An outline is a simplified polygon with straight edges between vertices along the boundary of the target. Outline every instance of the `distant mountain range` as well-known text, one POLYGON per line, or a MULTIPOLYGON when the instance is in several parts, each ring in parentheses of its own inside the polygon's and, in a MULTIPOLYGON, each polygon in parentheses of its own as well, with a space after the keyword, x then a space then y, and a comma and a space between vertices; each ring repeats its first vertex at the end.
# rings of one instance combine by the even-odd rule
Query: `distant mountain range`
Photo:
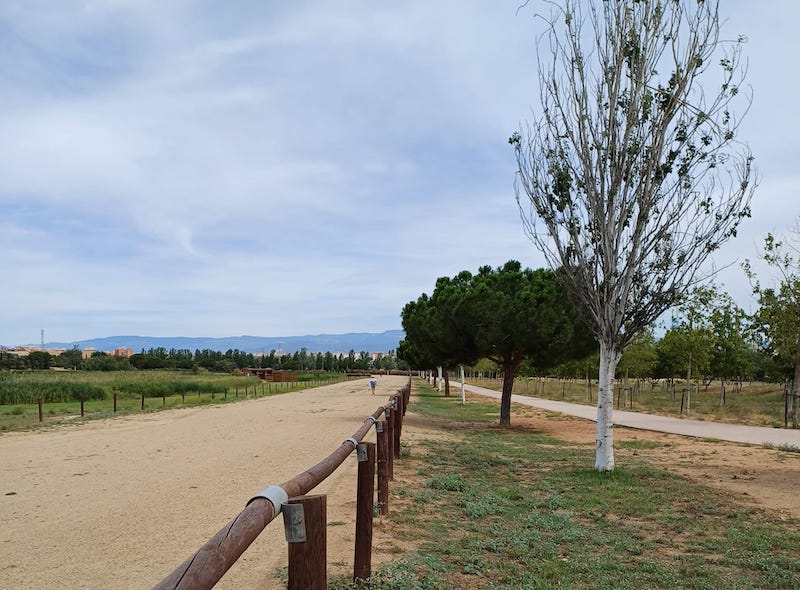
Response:
POLYGON ((274 337, 245 336, 216 338, 121 336, 115 336, 72 342, 55 342, 45 343, 45 348, 94 348, 100 351, 111 351, 118 348, 129 348, 137 352, 154 348, 199 350, 210 349, 224 352, 231 349, 251 353, 269 353, 272 349, 286 353, 293 353, 305 347, 309 353, 326 352, 337 352, 346 353, 353 349, 356 353, 363 351, 386 353, 397 348, 399 341, 404 338, 404 330, 390 330, 380 333, 356 333, 274 337))

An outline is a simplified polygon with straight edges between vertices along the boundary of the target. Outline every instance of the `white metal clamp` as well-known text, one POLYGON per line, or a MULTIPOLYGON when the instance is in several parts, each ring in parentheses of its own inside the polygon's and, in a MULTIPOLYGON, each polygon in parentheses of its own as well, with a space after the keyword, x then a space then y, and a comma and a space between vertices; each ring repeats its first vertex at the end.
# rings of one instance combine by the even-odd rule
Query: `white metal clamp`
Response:
POLYGON ((264 498, 268 500, 273 504, 274 510, 276 515, 281 512, 282 506, 288 502, 288 495, 284 489, 279 486, 270 486, 257 495, 250 499, 247 503, 248 505, 258 498, 264 498))

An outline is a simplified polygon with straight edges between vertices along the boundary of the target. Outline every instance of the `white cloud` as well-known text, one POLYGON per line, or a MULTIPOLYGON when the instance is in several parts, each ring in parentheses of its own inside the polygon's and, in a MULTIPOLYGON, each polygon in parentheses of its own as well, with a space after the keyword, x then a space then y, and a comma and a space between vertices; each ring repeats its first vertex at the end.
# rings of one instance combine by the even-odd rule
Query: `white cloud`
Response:
MULTIPOLYGON (((159 3, 134 0, 59 2, 38 1, 2 3, 4 109, 0 113, 0 243, 7 254, 0 267, 7 284, 0 320, 0 344, 36 340, 39 328, 61 331, 64 340, 123 333, 222 336, 235 333, 280 334, 388 329, 398 327, 401 305, 433 287, 436 277, 514 258, 529 266, 543 265, 541 256, 524 236, 513 196, 513 156, 505 140, 536 102, 533 9, 514 15, 520 2, 365 4, 361 2, 239 2, 235 11, 195 1, 159 3)), ((792 28, 797 9, 789 0, 772 4, 771 12, 739 0, 721 8, 732 15, 728 29, 748 34, 755 100, 741 136, 751 144, 763 175, 751 220, 719 257, 749 257, 764 231, 780 230, 796 214, 798 125, 791 102, 797 83, 775 56, 791 55, 798 42, 792 28)))

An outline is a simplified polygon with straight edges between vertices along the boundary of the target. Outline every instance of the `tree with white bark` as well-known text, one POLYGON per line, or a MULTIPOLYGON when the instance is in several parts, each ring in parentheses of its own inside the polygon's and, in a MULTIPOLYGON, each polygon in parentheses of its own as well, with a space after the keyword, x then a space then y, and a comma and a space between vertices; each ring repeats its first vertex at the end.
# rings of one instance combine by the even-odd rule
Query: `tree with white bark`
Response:
POLYGON ((709 258, 724 242, 735 235, 739 223, 750 214, 749 206, 756 180, 752 154, 735 134, 751 100, 742 87, 746 72, 741 58, 744 39, 722 40, 717 1, 679 0, 552 0, 550 16, 540 16, 546 28, 537 45, 540 103, 533 120, 510 137, 517 161, 516 193, 526 232, 553 268, 563 267, 566 286, 600 344, 600 358, 595 469, 613 471, 613 383, 617 364, 626 345, 688 292, 713 274, 709 258), (744 110, 734 110, 740 99, 744 110))

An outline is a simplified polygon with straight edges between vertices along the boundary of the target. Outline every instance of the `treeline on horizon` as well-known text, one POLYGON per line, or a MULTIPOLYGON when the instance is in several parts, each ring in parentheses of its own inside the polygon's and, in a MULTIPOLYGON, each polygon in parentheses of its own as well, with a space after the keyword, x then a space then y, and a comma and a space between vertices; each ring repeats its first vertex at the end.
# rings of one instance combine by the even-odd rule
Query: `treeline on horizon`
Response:
POLYGON ((208 349, 201 350, 150 348, 128 357, 113 356, 103 352, 96 352, 84 359, 80 350, 75 347, 59 355, 52 355, 44 351, 34 351, 26 356, 18 356, 7 353, 0 353, 0 370, 44 370, 54 368, 90 371, 158 370, 166 369, 198 371, 202 370, 217 373, 232 373, 245 368, 268 368, 298 371, 346 372, 356 370, 388 370, 404 369, 408 366, 390 353, 374 360, 368 352, 350 350, 346 356, 329 352, 310 353, 304 348, 291 354, 278 355, 276 350, 271 350, 269 354, 259 356, 236 349, 231 349, 224 352, 208 349))

